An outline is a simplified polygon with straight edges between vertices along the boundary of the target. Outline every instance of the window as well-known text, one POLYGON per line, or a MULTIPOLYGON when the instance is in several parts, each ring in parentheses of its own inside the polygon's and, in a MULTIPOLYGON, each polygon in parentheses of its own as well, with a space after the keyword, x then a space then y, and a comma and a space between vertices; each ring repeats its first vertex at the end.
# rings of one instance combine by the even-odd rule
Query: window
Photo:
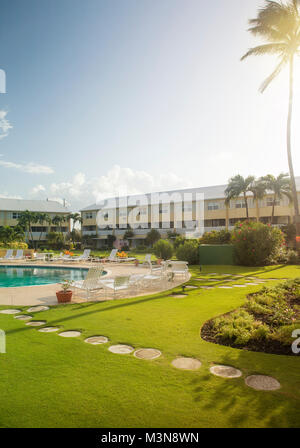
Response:
MULTIPOLYGON (((267 198, 267 206, 273 206, 273 199, 271 198, 267 198)), ((279 206, 280 204, 280 200, 276 200, 275 202, 275 206, 279 206)))
POLYGON ((246 203, 241 201, 242 202, 236 202, 235 204, 235 208, 239 209, 242 208, 246 208, 246 203))
POLYGON ((215 219, 213 220, 205 220, 204 222, 204 226, 207 227, 225 227, 226 225, 226 220, 224 219, 215 219))
POLYGON ((208 203, 208 210, 218 210, 220 208, 219 203, 215 203, 211 202, 212 203, 208 203))
POLYGON ((12 215, 12 219, 19 219, 21 215, 21 213, 17 212, 13 212, 12 215))
POLYGON ((85 219, 93 219, 93 212, 86 212, 85 215, 85 219))
POLYGON ((32 232, 36 232, 40 233, 41 232, 46 233, 47 231, 47 227, 42 227, 44 226, 39 227, 35 226, 32 226, 31 229, 32 232))

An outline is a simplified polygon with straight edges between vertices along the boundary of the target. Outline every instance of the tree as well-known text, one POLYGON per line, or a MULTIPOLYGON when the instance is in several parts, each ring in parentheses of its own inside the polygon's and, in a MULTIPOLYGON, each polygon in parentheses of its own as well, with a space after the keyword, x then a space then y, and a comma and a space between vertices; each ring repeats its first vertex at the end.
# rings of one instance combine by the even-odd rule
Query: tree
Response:
POLYGON ((60 231, 61 234, 62 232, 62 224, 66 222, 68 218, 66 216, 62 215, 57 215, 52 218, 52 222, 54 225, 59 227, 60 231))
POLYGON ((134 232, 130 229, 128 230, 126 230, 123 236, 124 241, 125 240, 128 240, 129 243, 129 247, 131 247, 132 243, 132 239, 134 236, 134 232))
POLYGON ((81 224, 82 224, 83 220, 80 214, 81 213, 72 213, 67 216, 69 217, 67 217, 69 221, 72 220, 72 229, 70 230, 74 230, 75 226, 77 222, 81 224))
POLYGON ((246 206, 246 217, 249 218, 249 213, 248 204, 247 193, 251 191, 250 188, 253 183, 255 179, 254 176, 249 176, 246 178, 240 175, 236 175, 230 179, 227 187, 225 191, 225 197, 226 195, 225 204, 229 204, 230 200, 237 198, 242 195, 243 195, 246 206))
POLYGON ((24 229, 20 226, 18 225, 14 227, 6 226, 4 226, 0 228, 0 241, 6 244, 9 243, 17 241, 23 241, 24 239, 24 229))
POLYGON ((257 223, 259 220, 259 205, 258 201, 264 197, 266 193, 266 186, 264 180, 263 182, 261 178, 257 180, 254 180, 250 186, 249 187, 249 191, 252 192, 253 196, 253 201, 254 199, 256 205, 257 223))
POLYGON ((153 246, 161 237, 160 233, 155 229, 151 229, 147 234, 145 240, 145 244, 148 246, 153 246))
MULTIPOLYGON (((45 224, 46 223, 51 223, 51 217, 46 213, 37 213, 36 220, 36 222, 42 226, 45 224)), ((38 241, 40 242, 43 231, 43 229, 41 226, 41 229, 38 241)))
POLYGON ((31 246, 35 247, 35 242, 33 236, 32 229, 32 225, 38 222, 38 215, 37 213, 26 210, 26 211, 20 213, 18 220, 18 225, 20 225, 28 235, 28 239, 31 243, 31 246))
POLYGON ((286 196, 291 201, 293 200, 293 196, 291 190, 291 186, 290 179, 288 174, 281 173, 280 175, 276 177, 270 174, 260 179, 264 182, 266 189, 272 191, 273 195, 272 208, 272 214, 271 223, 274 224, 274 215, 275 211, 276 201, 282 199, 283 196, 286 196))
POLYGON ((259 36, 267 43, 250 49, 241 59, 243 60, 250 56, 271 55, 277 55, 279 58, 279 62, 271 75, 261 85, 260 90, 262 94, 269 85, 279 74, 282 70, 284 66, 289 65, 289 99, 287 123, 287 154, 295 214, 295 219, 298 236, 300 234, 300 223, 299 206, 297 198, 297 192, 293 164, 291 148, 291 130, 293 106, 293 90, 294 64, 295 56, 299 54, 300 44, 300 29, 299 0, 290 0, 286 3, 274 1, 268 1, 266 5, 260 9, 256 18, 249 21, 250 27, 249 31, 255 36, 259 36))
POLYGON ((164 260, 170 259, 172 257, 174 249, 173 250, 173 246, 169 241, 161 239, 154 244, 153 249, 154 254, 159 258, 163 259, 164 260))

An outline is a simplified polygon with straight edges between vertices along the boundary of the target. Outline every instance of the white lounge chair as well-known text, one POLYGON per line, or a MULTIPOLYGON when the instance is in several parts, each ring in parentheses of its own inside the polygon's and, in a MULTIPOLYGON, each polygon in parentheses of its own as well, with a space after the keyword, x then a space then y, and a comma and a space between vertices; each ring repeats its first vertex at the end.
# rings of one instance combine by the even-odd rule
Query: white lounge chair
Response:
POLYGON ((0 258, 0 260, 8 260, 13 259, 13 249, 8 249, 4 257, 0 258))
POLYGON ((117 256, 118 249, 112 249, 110 255, 106 258, 105 258, 101 261, 111 262, 113 262, 120 261, 118 260, 116 254, 117 256))
POLYGON ((114 297, 115 300, 117 294, 120 293, 128 291, 131 285, 130 284, 130 276, 119 276, 112 279, 102 280, 101 283, 104 287, 105 289, 113 291, 114 297))
POLYGON ((93 267, 89 269, 87 274, 84 280, 76 281, 71 284, 71 289, 77 290, 80 291, 84 291, 86 294, 86 299, 88 300, 92 294, 104 288, 100 280, 102 276, 103 272, 103 266, 96 266, 98 267, 93 267))
POLYGON ((184 261, 170 261, 169 263, 168 261, 169 270, 174 276, 179 275, 177 276, 182 276, 188 279, 189 275, 188 267, 188 263, 184 261))
POLYGON ((70 261, 80 262, 81 261, 88 261, 90 258, 90 254, 91 250, 89 249, 85 249, 82 255, 79 255, 81 256, 71 258, 70 261))
POLYGON ((143 262, 143 265, 151 266, 152 264, 151 259, 152 255, 150 254, 146 254, 143 262))
POLYGON ((23 250, 22 249, 18 249, 16 254, 15 257, 12 257, 13 260, 21 260, 25 258, 23 252, 23 250))
POLYGON ((42 253, 36 253, 36 251, 33 255, 33 259, 31 259, 27 260, 31 262, 34 261, 45 261, 46 259, 46 255, 42 253))

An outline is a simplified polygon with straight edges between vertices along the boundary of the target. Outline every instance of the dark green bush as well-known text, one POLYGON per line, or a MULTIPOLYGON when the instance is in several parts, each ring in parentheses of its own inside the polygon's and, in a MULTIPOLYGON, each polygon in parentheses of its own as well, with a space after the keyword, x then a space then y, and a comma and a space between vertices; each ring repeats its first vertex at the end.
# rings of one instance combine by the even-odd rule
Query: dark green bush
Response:
POLYGON ((153 247, 153 251, 156 256, 161 259, 166 260, 171 258, 173 254, 173 246, 170 242, 166 240, 161 239, 155 243, 153 247))
POLYGON ((199 264, 199 245, 197 241, 193 240, 186 240, 184 243, 179 245, 176 250, 176 256, 178 260, 186 261, 191 265, 199 264))
POLYGON ((284 244, 284 236, 280 229, 269 225, 265 225, 259 222, 246 222, 237 224, 232 233, 231 241, 234 245, 236 261, 238 264, 248 266, 259 266, 269 264, 272 258, 284 244))
POLYGON ((229 244, 231 239, 231 232, 226 230, 222 230, 220 231, 212 230, 214 231, 204 233, 204 235, 199 239, 199 243, 202 244, 229 244))

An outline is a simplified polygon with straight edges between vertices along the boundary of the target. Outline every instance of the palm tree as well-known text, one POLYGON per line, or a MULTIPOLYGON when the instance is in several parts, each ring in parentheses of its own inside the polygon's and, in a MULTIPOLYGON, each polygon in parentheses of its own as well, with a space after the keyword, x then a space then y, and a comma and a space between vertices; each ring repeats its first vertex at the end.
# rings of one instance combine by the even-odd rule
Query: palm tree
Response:
MULTIPOLYGON (((41 225, 42 226, 46 223, 49 223, 50 219, 51 219, 47 213, 38 213, 37 216, 37 223, 41 225)), ((41 226, 40 236, 39 234, 39 239, 38 241, 40 242, 43 231, 43 226, 42 228, 41 226)))
POLYGON ((257 180, 254 180, 252 183, 249 187, 249 191, 252 192, 254 201, 255 201, 256 207, 257 223, 259 220, 259 205, 258 201, 264 197, 266 192, 266 186, 264 180, 263 182, 261 178, 257 180))
POLYGON ((72 218, 72 229, 70 230, 74 230, 75 226, 77 222, 81 224, 82 224, 83 220, 80 214, 81 213, 72 213, 68 215, 68 219, 71 220, 72 218))
POLYGON ((266 5, 260 9, 256 18, 249 21, 250 27, 249 31, 255 36, 259 36, 263 38, 266 43, 262 45, 252 48, 241 58, 243 60, 250 56, 268 55, 277 55, 279 58, 278 64, 273 72, 262 84, 260 91, 263 92, 282 70, 284 66, 289 65, 289 100, 287 124, 287 154, 295 214, 295 219, 297 230, 297 234, 300 235, 300 225, 299 206, 297 198, 297 192, 293 164, 291 149, 291 129, 293 105, 293 92, 294 62, 295 56, 299 54, 300 44, 300 18, 298 6, 300 0, 290 0, 287 2, 268 1, 266 5))
POLYGON ((227 187, 225 191, 225 195, 226 197, 225 202, 227 206, 233 198, 237 198, 242 195, 243 195, 246 206, 246 217, 249 218, 249 211, 248 204, 247 193, 251 191, 250 188, 253 183, 255 179, 254 176, 249 176, 246 178, 240 175, 236 175, 230 179, 227 187))
POLYGON ((276 177, 270 174, 261 178, 261 180, 265 185, 265 189, 272 191, 273 195, 272 208, 272 214, 271 223, 274 224, 274 216, 276 201, 282 199, 283 196, 287 196, 290 201, 293 201, 293 197, 291 189, 291 184, 289 174, 282 173, 276 177))
POLYGON ((18 220, 18 224, 28 233, 28 240, 31 241, 32 246, 35 247, 35 244, 32 231, 32 224, 33 224, 37 222, 37 213, 26 210, 26 211, 20 213, 18 220))

